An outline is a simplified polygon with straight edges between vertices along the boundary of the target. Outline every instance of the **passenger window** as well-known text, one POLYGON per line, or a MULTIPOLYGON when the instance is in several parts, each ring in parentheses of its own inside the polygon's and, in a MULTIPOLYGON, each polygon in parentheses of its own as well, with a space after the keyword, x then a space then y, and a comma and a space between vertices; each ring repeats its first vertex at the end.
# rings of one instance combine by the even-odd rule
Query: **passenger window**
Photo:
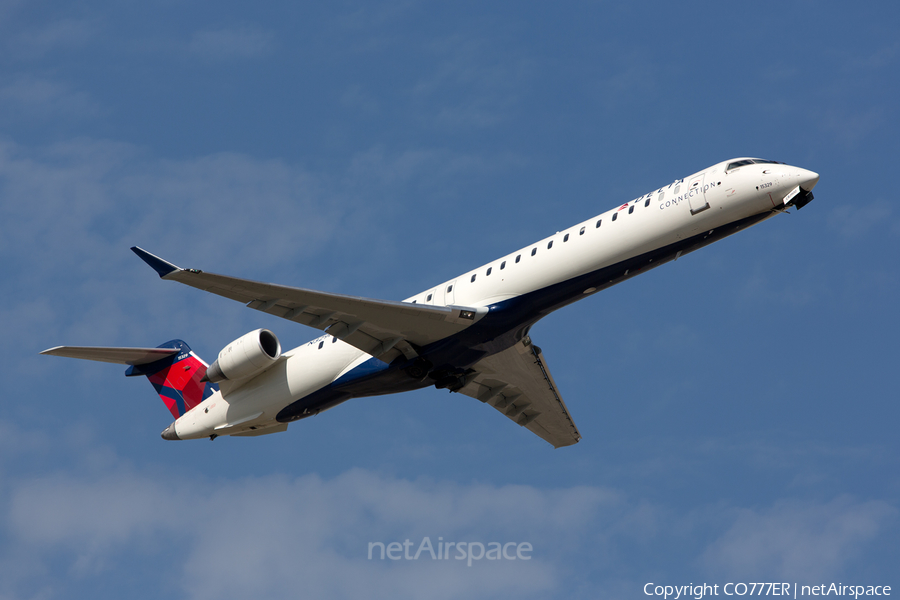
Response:
POLYGON ((521 255, 517 255, 515 261, 516 263, 520 262, 521 255))
POLYGON ((552 248, 553 242, 554 241, 549 241, 547 247, 548 249, 552 248))
POLYGON ((674 189, 673 194, 677 195, 679 193, 680 185, 681 184, 677 185, 676 185, 674 189))
POLYGON ((474 282, 476 278, 476 274, 473 274, 470 281, 473 282, 474 282))
POLYGON ((490 275, 492 271, 492 267, 489 267, 487 270, 486 275, 488 276, 490 275))
POLYGON ((324 340, 322 341, 320 341, 318 345, 318 349, 322 349, 324 344, 324 340))
POLYGON ((427 302, 430 302, 432 299, 432 294, 429 294, 426 299, 427 302))
POLYGON ((634 210, 634 205, 630 205, 628 213, 631 214, 632 214, 634 210))
POLYGON ((647 207, 648 207, 650 203, 650 198, 649 198, 645 201, 644 206, 647 207))
POLYGON ((617 219, 617 217, 618 213, 613 213, 612 217, 612 221, 618 220, 617 219))
POLYGON ((505 269, 506 261, 502 261, 500 267, 501 270, 505 269))
POLYGON ((583 235, 585 232, 585 228, 583 225, 580 230, 579 235, 583 235))
POLYGON ((601 219, 596 222, 596 228, 599 228, 601 225, 602 219, 601 219))
POLYGON ((447 289, 447 293, 448 293, 452 292, 453 288, 452 284, 451 286, 450 284, 447 289))
POLYGON ((563 241, 566 242, 567 242, 569 238, 569 234, 566 234, 563 241))
POLYGON ((337 339, 336 337, 332 337, 332 343, 334 343, 338 340, 337 339))
POLYGON ((537 250, 536 246, 535 248, 532 249, 531 254, 533 257, 536 254, 537 250))

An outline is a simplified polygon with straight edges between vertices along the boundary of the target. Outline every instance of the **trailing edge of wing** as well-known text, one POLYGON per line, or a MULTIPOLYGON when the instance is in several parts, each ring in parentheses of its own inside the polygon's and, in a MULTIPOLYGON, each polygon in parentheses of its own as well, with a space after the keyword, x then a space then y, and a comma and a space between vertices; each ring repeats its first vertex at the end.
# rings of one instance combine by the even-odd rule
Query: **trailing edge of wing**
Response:
POLYGON ((337 338, 387 362, 402 355, 409 359, 417 356, 416 348, 438 341, 465 329, 479 320, 487 312, 486 308, 449 307, 380 300, 349 296, 259 282, 205 272, 195 269, 182 269, 137 247, 131 249, 164 279, 171 280, 240 302, 254 309, 325 331, 337 338))
POLYGON ((521 426, 525 427, 557 448, 576 444, 581 437, 544 361, 541 350, 527 337, 514 346, 500 353, 484 358, 473 366, 476 373, 459 392, 479 400, 491 406, 521 426))
POLYGON ((41 352, 40 354, 82 359, 120 364, 135 365, 149 364, 167 357, 180 351, 178 348, 146 348, 59 346, 41 352))

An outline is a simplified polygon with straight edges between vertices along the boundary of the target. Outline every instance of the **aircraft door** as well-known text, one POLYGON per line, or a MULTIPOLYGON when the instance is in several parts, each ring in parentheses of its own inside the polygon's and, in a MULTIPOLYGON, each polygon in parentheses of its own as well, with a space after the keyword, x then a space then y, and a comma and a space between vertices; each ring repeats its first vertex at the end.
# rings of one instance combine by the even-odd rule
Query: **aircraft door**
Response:
POLYGON ((455 304, 455 290, 456 282, 455 280, 446 284, 446 286, 444 289, 444 305, 447 306, 455 304))
POLYGON ((686 194, 689 200, 691 214, 695 215, 711 207, 706 199, 704 188, 704 184, 705 172, 692 178, 688 183, 686 194))

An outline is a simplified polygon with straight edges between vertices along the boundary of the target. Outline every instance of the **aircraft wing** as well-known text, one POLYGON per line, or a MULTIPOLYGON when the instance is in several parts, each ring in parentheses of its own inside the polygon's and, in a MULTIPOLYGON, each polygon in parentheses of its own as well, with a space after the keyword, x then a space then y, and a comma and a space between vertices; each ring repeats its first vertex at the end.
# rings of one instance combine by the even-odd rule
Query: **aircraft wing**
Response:
POLYGON ((400 355, 410 359, 418 355, 416 348, 437 341, 466 329, 486 314, 486 308, 448 307, 369 299, 252 281, 190 269, 183 269, 137 247, 132 247, 133 251, 159 274, 162 279, 177 281, 186 285, 241 302, 254 309, 322 330, 367 353, 389 363, 400 355))
POLYGON ((532 344, 530 338, 526 337, 514 346, 500 353, 484 358, 473 366, 476 373, 470 376, 467 384, 458 391, 493 407, 521 426, 525 427, 557 448, 575 444, 582 438, 576 427, 545 363, 540 348, 532 344))

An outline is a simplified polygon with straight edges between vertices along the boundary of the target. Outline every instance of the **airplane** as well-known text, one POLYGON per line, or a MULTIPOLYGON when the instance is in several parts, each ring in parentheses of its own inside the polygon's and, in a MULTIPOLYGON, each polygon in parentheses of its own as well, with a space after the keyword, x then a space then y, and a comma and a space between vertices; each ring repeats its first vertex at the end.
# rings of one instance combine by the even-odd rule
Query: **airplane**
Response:
POLYGON ((147 376, 175 419, 161 434, 164 440, 213 439, 222 436, 256 436, 285 431, 290 423, 313 416, 353 398, 396 393, 432 386, 476 398, 558 448, 576 444, 582 437, 548 368, 541 349, 529 337, 531 326, 552 312, 796 207, 801 209, 812 200, 818 173, 774 161, 740 157, 722 162, 646 194, 399 302, 349 296, 247 280, 177 266, 138 247, 130 248, 161 277, 241 302, 253 309, 325 331, 324 335, 285 353, 273 332, 259 328, 231 342, 210 366, 179 339, 151 348, 61 346, 45 350, 45 354, 129 365, 125 376, 147 376))

